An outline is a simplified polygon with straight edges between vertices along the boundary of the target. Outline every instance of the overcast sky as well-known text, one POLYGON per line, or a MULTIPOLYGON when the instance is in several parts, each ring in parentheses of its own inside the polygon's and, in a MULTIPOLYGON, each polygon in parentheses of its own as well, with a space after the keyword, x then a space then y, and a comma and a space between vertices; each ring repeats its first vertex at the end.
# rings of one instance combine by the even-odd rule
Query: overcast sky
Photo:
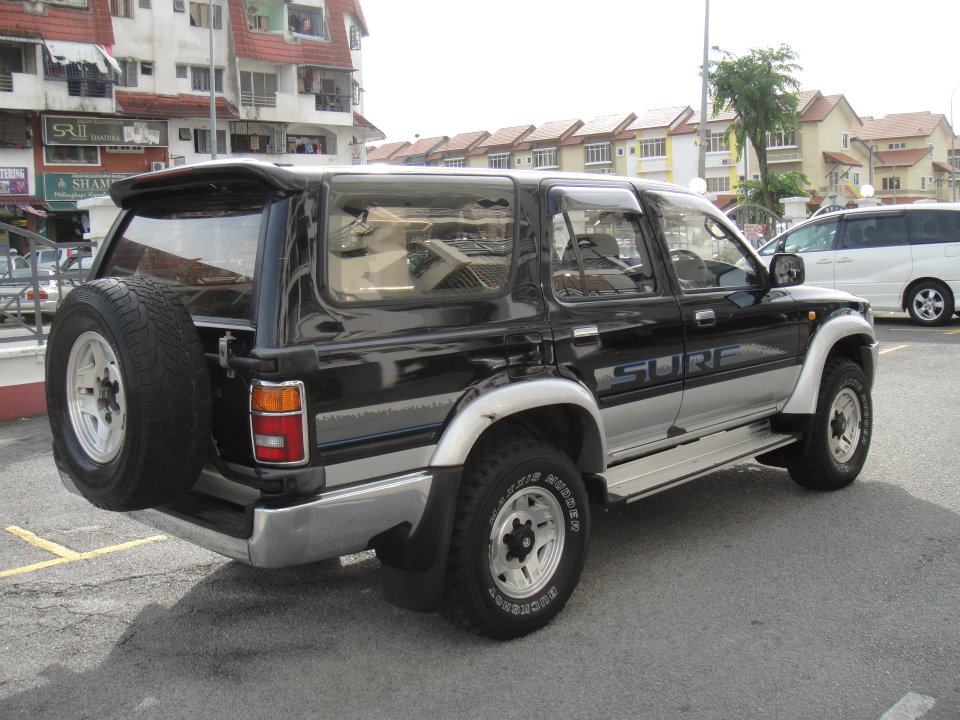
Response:
MULTIPOLYGON (((687 104, 699 108, 704 0, 482 0, 361 0, 371 35, 364 41, 365 114, 393 140, 409 139, 515 125, 687 104)), ((951 90, 960 80, 960 0, 918 0, 914 2, 819 0, 711 0, 710 44, 740 54, 751 48, 788 43, 798 52, 803 88, 844 94, 861 116, 923 110, 949 115, 951 90)), ((960 126, 960 90, 954 100, 956 124, 960 126)))

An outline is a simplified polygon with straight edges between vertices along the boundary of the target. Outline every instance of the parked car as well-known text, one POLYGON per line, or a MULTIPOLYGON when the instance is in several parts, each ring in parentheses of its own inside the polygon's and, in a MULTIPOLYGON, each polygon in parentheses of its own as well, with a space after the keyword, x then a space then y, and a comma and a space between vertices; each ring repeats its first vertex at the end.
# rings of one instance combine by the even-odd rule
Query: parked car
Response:
POLYGON ((28 253, 23 257, 29 261, 34 254, 37 256, 37 263, 38 269, 54 269, 58 264, 62 269, 69 259, 82 256, 90 256, 90 248, 42 248, 28 253))
POLYGON ((960 289, 960 204, 881 206, 828 213, 802 223, 773 239, 758 251, 766 263, 778 252, 798 253, 804 258, 807 284, 845 290, 868 300, 876 311, 907 311, 915 323, 929 326, 946 324, 957 310, 956 300, 960 289))
POLYGON ((589 539, 591 508, 630 503, 748 457, 786 468, 797 483, 812 490, 836 490, 855 480, 873 437, 871 394, 877 347, 868 303, 845 292, 804 286, 801 256, 777 254, 767 267, 713 204, 681 187, 613 176, 441 168, 281 167, 253 160, 193 165, 120 180, 110 190, 122 213, 93 264, 91 280, 65 297, 48 340, 46 389, 55 458, 65 485, 101 508, 120 511, 236 560, 267 568, 293 565, 373 549, 382 563, 386 597, 402 607, 441 611, 460 627, 502 639, 541 628, 564 606, 579 581, 589 539))

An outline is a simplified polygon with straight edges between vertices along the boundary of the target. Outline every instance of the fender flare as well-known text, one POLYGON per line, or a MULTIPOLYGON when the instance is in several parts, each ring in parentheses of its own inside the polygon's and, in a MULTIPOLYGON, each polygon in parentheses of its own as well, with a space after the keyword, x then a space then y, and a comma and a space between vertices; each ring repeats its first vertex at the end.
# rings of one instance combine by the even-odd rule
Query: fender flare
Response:
POLYGON ((494 423, 517 413, 546 406, 565 405, 573 406, 583 424, 584 440, 580 456, 576 461, 578 468, 585 472, 601 472, 605 469, 606 447, 603 424, 598 405, 592 393, 579 383, 561 378, 548 378, 512 383, 488 392, 473 400, 459 410, 443 433, 431 458, 430 465, 437 467, 462 465, 481 434, 494 423))
POLYGON ((864 354, 865 369, 872 384, 878 345, 873 327, 864 316, 852 310, 830 316, 819 328, 809 345, 801 372, 793 392, 782 409, 783 414, 813 415, 816 410, 823 369, 831 350, 842 339, 858 335, 861 339, 861 350, 864 354))

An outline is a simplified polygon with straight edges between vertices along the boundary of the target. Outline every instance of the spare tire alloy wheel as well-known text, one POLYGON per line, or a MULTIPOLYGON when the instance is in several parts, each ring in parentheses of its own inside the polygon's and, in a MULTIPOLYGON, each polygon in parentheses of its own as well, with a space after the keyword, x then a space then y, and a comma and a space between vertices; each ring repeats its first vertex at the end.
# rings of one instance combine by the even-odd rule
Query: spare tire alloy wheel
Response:
POLYGON ((139 510, 172 502, 189 490, 199 475, 210 447, 210 419, 212 399, 206 358, 197 330, 179 296, 172 289, 140 277, 102 278, 81 285, 65 297, 54 318, 47 349, 46 395, 55 461, 62 475, 82 496, 98 507, 120 511, 139 510))
POLYGON ((123 443, 126 414, 126 403, 124 387, 116 354, 104 337, 95 331, 86 331, 79 336, 70 351, 67 365, 66 384, 66 394, 71 424, 82 449, 93 462, 105 463, 116 457, 123 443))

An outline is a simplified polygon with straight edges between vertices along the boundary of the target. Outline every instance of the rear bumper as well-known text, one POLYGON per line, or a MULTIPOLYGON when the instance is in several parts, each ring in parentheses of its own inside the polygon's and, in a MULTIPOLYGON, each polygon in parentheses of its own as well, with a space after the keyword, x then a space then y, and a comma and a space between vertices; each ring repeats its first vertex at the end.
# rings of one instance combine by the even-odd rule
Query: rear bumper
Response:
POLYGON ((305 501, 279 506, 258 502, 244 509, 249 537, 239 537, 226 526, 218 527, 211 513, 191 515, 189 498, 168 508, 131 512, 132 517, 166 533, 236 560, 256 566, 269 568, 290 566, 337 557, 371 548, 378 536, 398 533, 407 537, 416 530, 423 517, 434 480, 432 471, 422 470, 397 476, 328 491, 305 501))

